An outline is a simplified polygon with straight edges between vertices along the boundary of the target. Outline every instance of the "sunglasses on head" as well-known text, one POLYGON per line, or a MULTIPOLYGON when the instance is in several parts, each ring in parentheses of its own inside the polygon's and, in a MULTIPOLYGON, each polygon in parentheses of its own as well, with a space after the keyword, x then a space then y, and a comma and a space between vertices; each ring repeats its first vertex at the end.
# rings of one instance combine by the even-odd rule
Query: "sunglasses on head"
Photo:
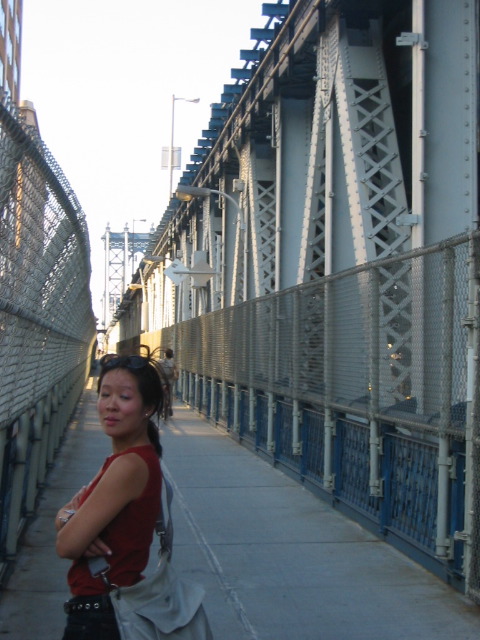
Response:
POLYGON ((103 357, 100 363, 104 372, 114 368, 141 369, 149 365, 149 359, 138 355, 126 356, 118 356, 114 354, 108 354, 103 357))

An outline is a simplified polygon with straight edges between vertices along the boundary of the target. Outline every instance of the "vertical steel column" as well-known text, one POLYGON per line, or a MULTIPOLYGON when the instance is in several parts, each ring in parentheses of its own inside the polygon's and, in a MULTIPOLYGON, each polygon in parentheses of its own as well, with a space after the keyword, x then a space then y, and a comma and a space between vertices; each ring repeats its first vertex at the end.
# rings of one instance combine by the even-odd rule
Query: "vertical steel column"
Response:
POLYGON ((275 254, 274 265, 274 292, 280 291, 281 275, 281 245, 282 235, 281 231, 282 225, 282 188, 283 156, 282 151, 283 147, 282 134, 282 116, 281 99, 277 98, 275 102, 272 106, 273 114, 272 112, 273 123, 275 130, 275 135, 274 146, 276 155, 275 162, 275 234, 274 252, 275 254))
POLYGON ((104 241, 104 250, 105 254, 104 269, 104 287, 103 310, 103 316, 102 320, 104 329, 108 326, 110 322, 110 313, 106 311, 110 309, 110 299, 109 276, 109 271, 110 239, 110 227, 107 225, 105 232, 104 241))
POLYGON ((478 470, 480 466, 479 452, 480 448, 480 385, 479 376, 480 340, 479 319, 480 297, 480 249, 478 239, 471 238, 469 249, 469 280, 468 315, 463 324, 468 329, 467 348, 467 380, 465 445, 466 449, 465 476, 465 508, 464 531, 456 533, 455 537, 464 542, 464 569, 467 595, 474 589, 476 602, 480 602, 480 585, 471 583, 471 575, 477 575, 480 559, 475 553, 478 549, 478 540, 473 547, 472 535, 475 524, 479 522, 479 515, 475 514, 478 498, 474 493, 478 486, 478 470))
MULTIPOLYGON (((125 225, 124 232, 124 247, 123 264, 122 287, 122 295, 126 291, 127 287, 127 282, 131 279, 127 275, 129 260, 129 236, 128 225, 125 225)), ((132 267, 133 270, 133 264, 132 267)))
POLYGON ((424 0, 413 0, 412 9, 412 29, 415 40, 412 46, 412 211, 414 223, 412 227, 412 249, 424 246, 425 214, 425 181, 427 177, 425 167, 425 142, 427 133, 425 127, 425 51, 428 45, 425 41, 425 15, 424 0))

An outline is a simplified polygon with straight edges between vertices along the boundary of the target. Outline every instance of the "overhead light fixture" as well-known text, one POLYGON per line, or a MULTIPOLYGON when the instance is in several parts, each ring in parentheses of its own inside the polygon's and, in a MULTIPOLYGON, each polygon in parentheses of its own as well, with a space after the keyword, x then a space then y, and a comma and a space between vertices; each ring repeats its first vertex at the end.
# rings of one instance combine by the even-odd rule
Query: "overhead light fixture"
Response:
POLYGON ((165 261, 165 256, 144 256, 142 259, 144 263, 149 265, 152 264, 157 264, 165 261))
MULTIPOLYGON (((202 187, 197 187, 189 185, 178 184, 176 191, 176 196, 179 200, 188 202, 189 201, 196 197, 208 197, 213 194, 217 194, 225 198, 232 203, 237 212, 241 230, 245 229, 243 210, 232 196, 223 191, 202 187)), ((243 191, 243 181, 237 180, 239 181, 234 181, 237 191, 243 191)))

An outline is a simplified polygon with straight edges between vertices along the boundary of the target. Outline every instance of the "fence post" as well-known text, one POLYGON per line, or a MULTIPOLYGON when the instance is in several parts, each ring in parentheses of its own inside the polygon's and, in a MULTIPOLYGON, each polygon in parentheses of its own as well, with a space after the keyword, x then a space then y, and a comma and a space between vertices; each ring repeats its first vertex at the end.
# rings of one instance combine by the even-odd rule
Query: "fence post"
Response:
POLYGON ((324 332, 323 336, 324 346, 324 380, 325 392, 324 405, 325 411, 324 434, 324 470, 323 485, 326 490, 332 491, 334 487, 333 457, 334 437, 336 433, 331 404, 332 400, 333 376, 332 377, 334 347, 333 343, 332 300, 332 283, 327 280, 325 284, 324 293, 324 332))
POLYGON ((471 236, 469 244, 469 281, 468 314, 463 323, 468 330, 467 353, 466 427, 465 434, 466 459, 465 464, 465 507, 464 530, 460 532, 455 532, 455 538, 464 542, 464 570, 467 594, 474 598, 476 602, 480 602, 480 582, 478 578, 478 571, 479 560, 478 553, 479 541, 474 539, 472 535, 474 529, 478 531, 478 511, 477 507, 478 495, 475 499, 475 489, 477 482, 475 477, 478 472, 478 465, 480 410, 480 391, 478 359, 480 355, 479 305, 480 284, 479 280, 480 268, 478 251, 479 247, 479 239, 471 236))
POLYGON ((240 391, 240 387, 238 383, 234 383, 234 397, 233 420, 233 432, 239 432, 240 429, 239 424, 239 417, 240 391))
POLYGON ((437 530, 436 535, 436 555, 441 558, 447 558, 451 544, 449 537, 449 517, 448 510, 451 458, 449 454, 449 441, 446 431, 451 422, 452 390, 453 330, 454 332, 455 254, 453 248, 445 248, 443 257, 444 269, 444 281, 443 312, 444 326, 442 344, 442 368, 441 393, 442 401, 440 410, 438 468, 437 530))
POLYGON ((380 462, 381 440, 379 436, 379 426, 376 417, 379 410, 379 397, 380 375, 379 356, 380 296, 380 282, 379 273, 377 268, 372 268, 370 274, 370 352, 369 356, 370 360, 370 377, 369 384, 370 390, 369 413, 369 420, 370 432, 369 436, 370 454, 370 472, 369 477, 370 495, 376 497, 382 496, 382 490, 380 474, 380 462))
POLYGON ((267 393, 268 401, 268 407, 267 430, 267 451, 274 453, 275 451, 274 428, 274 395, 271 391, 267 393))
POLYGON ((43 432, 40 450, 39 472, 38 479, 39 483, 43 484, 45 480, 48 463, 48 455, 52 413, 53 399, 53 391, 51 388, 45 398, 43 404, 43 432))
POLYGON ((16 450, 14 471, 13 471, 11 500, 9 512, 7 533, 6 540, 6 552, 7 556, 15 556, 17 549, 17 545, 22 502, 23 486, 26 468, 26 456, 29 436, 30 422, 29 410, 21 415, 17 423, 18 432, 16 438, 16 450))
POLYGON ((210 416, 213 420, 214 424, 218 421, 217 410, 217 384, 216 379, 212 377, 211 380, 211 407, 210 416))
POLYGON ((31 454, 30 470, 26 501, 26 506, 27 514, 30 515, 34 513, 37 493, 38 483, 40 472, 41 449, 42 441, 42 430, 44 422, 44 399, 42 399, 36 404, 33 422, 33 444, 31 454))
MULTIPOLYGON (((298 399, 300 374, 300 358, 293 357, 292 368, 292 394, 293 398, 292 421, 292 455, 302 455, 302 444, 300 436, 300 416, 301 416, 298 399)), ((302 324, 300 320, 300 310, 299 291, 295 290, 293 297, 293 323, 292 332, 293 336, 292 353, 295 354, 300 353, 300 332, 302 329, 302 324)))

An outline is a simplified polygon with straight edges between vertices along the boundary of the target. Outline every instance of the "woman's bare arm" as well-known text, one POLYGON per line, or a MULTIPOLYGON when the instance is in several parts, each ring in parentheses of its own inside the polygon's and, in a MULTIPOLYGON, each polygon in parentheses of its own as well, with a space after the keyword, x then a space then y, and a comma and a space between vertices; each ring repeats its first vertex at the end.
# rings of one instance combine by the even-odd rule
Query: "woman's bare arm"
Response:
POLYGON ((148 466, 141 457, 134 453, 130 453, 116 459, 107 470, 89 497, 69 520, 65 524, 60 521, 60 528, 57 533, 56 548, 58 555, 64 558, 77 559, 84 555, 90 556, 106 554, 109 550, 99 537, 103 530, 127 504, 141 495, 148 481, 148 466))

